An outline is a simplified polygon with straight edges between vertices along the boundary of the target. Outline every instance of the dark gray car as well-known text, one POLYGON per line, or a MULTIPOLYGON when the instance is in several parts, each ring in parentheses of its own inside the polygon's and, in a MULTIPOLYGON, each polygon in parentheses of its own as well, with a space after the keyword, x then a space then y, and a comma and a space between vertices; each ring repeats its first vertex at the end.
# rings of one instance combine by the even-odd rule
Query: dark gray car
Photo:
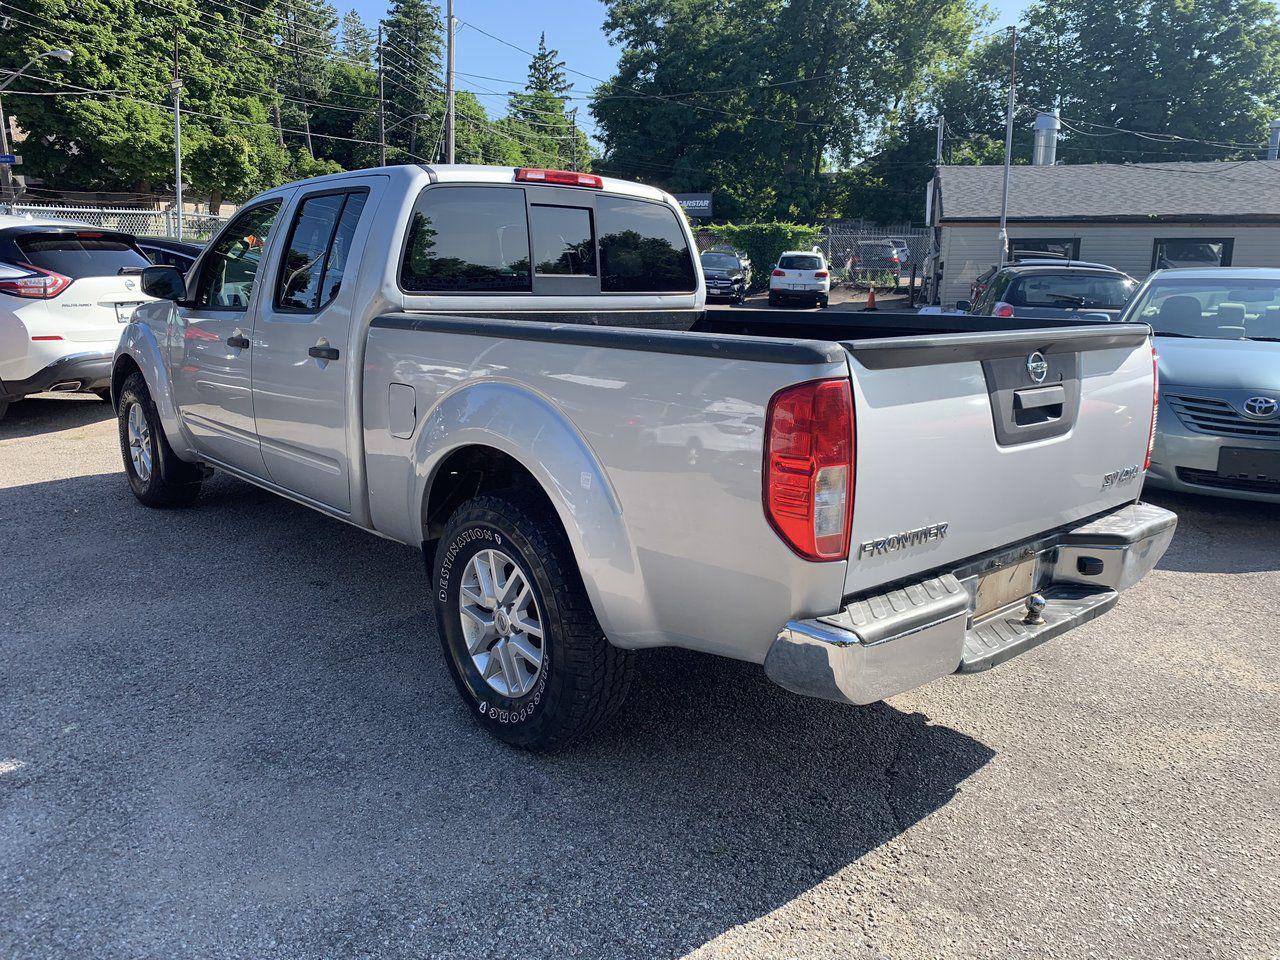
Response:
POLYGON ((976 302, 958 301, 957 309, 974 315, 1039 319, 1116 319, 1137 288, 1137 281, 1123 272, 1104 266, 1086 266, 1075 264, 1010 264, 998 269, 976 302))

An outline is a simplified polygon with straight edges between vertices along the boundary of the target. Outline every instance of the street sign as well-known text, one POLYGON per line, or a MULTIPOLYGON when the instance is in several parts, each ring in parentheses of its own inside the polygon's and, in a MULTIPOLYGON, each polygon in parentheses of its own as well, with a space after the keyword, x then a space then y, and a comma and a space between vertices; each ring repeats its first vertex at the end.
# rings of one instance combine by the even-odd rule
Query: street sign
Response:
POLYGON ((712 194, 708 193, 694 193, 692 194, 675 194, 675 198, 688 216, 696 218, 709 218, 713 216, 712 194))
POLYGON ((22 161, 21 156, 13 154, 0 154, 0 165, 9 166, 21 165, 22 161))

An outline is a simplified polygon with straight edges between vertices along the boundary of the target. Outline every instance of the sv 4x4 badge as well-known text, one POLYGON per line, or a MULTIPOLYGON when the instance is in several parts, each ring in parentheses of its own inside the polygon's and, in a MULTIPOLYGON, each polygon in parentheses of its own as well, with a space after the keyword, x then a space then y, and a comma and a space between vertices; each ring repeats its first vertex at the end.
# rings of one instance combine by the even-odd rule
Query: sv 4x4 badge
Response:
POLYGON ((1122 469, 1109 472, 1103 476, 1102 485, 1101 489, 1105 490, 1115 486, 1123 485, 1135 479, 1141 473, 1141 468, 1135 464, 1122 469))

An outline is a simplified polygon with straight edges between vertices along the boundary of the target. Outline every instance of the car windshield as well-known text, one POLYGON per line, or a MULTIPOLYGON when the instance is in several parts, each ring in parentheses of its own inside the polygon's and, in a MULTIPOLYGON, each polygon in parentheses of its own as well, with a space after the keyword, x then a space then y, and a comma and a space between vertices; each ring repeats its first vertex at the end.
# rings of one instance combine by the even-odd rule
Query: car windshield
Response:
POLYGON ((736 270, 739 266, 739 262, 737 257, 730 254, 720 253, 703 253, 701 256, 701 262, 704 268, 719 270, 736 270))
POLYGON ((788 255, 780 258, 778 266, 782 269, 814 271, 822 269, 821 257, 809 255, 788 255))
POLYGON ((1136 282, 1127 276, 1079 272, 1065 273, 1034 274, 1020 278, 1012 284, 1003 299, 1014 305, 1067 308, 1120 309, 1127 303, 1136 286, 1136 282))
POLYGON ((1129 314, 1129 319, 1149 323, 1157 335, 1219 339, 1280 340, 1280 279, 1171 277, 1153 280, 1129 314))

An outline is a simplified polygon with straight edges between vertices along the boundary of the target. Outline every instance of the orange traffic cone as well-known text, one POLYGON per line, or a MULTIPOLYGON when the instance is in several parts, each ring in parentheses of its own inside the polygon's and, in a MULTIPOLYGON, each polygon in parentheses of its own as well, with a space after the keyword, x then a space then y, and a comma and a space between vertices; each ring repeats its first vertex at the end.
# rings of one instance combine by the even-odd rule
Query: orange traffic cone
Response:
POLYGON ((878 309, 876 303, 876 288, 872 285, 869 289, 867 302, 864 309, 869 311, 878 309))

